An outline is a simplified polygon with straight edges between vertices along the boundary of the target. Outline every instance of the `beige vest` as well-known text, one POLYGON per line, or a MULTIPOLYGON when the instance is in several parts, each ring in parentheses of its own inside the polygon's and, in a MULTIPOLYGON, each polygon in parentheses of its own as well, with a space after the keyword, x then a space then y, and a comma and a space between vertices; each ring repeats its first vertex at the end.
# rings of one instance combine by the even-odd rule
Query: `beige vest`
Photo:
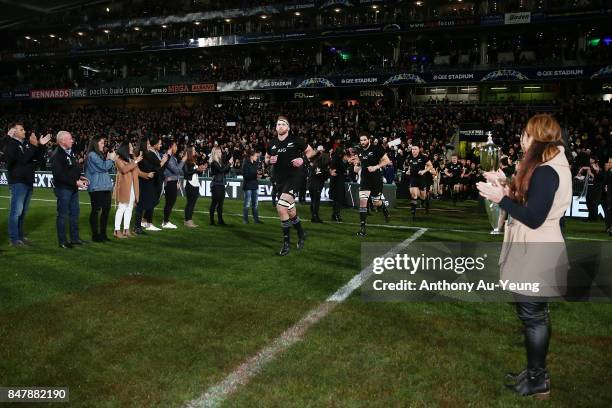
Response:
POLYGON ((556 192, 552 206, 544 223, 536 229, 532 229, 515 219, 506 222, 504 241, 499 261, 501 280, 508 280, 515 283, 517 288, 511 291, 528 296, 551 297, 565 295, 567 284, 567 273, 569 265, 564 239, 560 227, 560 219, 572 203, 572 178, 569 164, 565 156, 563 147, 559 147, 560 153, 550 160, 542 164, 550 166, 557 172, 559 179, 559 186, 556 192), (532 290, 536 285, 540 289, 537 293, 532 290))

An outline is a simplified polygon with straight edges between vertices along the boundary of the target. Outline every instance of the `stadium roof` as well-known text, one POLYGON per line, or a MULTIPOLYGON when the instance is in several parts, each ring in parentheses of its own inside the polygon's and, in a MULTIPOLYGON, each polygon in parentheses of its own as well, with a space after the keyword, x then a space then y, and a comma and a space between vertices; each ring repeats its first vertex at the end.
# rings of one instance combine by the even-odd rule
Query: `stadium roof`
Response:
POLYGON ((3 11, 0 14, 0 28, 7 28, 24 21, 32 17, 36 17, 47 14, 68 10, 72 8, 80 7, 86 5, 91 5, 108 2, 108 0, 0 0, 0 7, 3 11))

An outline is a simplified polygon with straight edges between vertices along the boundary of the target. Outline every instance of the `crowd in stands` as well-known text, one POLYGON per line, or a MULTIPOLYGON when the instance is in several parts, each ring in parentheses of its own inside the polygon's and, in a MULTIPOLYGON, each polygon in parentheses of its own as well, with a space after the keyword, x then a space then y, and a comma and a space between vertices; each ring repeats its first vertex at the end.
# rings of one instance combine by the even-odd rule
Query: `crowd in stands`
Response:
MULTIPOLYGON (((363 74, 393 74, 405 72, 444 71, 455 69, 466 70, 480 67, 481 59, 479 42, 472 38, 452 40, 402 42, 399 58, 394 60, 394 44, 390 41, 368 41, 346 40, 322 47, 315 44, 281 44, 261 49, 228 49, 224 52, 204 52, 186 51, 172 54, 164 53, 149 53, 68 61, 64 60, 37 62, 28 62, 5 67, 0 74, 0 88, 16 88, 83 87, 138 84, 145 85, 226 81, 234 81, 248 79, 281 78, 363 74), (317 65, 317 54, 321 50, 321 62, 317 65)), ((602 41, 596 46, 588 46, 585 51, 578 52, 576 42, 568 38, 559 42, 554 36, 547 36, 543 39, 526 37, 522 39, 490 38, 487 56, 488 67, 556 66, 576 64, 600 64, 612 61, 612 43, 602 41)))

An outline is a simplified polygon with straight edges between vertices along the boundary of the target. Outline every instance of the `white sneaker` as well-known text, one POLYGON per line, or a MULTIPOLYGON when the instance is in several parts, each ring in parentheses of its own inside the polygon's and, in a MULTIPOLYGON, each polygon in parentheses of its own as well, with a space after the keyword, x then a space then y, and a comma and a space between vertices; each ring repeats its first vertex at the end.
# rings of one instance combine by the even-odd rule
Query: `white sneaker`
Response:
POLYGON ((162 226, 163 229, 178 229, 176 228, 178 227, 170 222, 166 222, 168 223, 163 223, 162 226))
POLYGON ((147 231, 161 231, 161 229, 157 227, 152 224, 147 224, 149 225, 145 228, 146 230, 147 231))
POLYGON ((490 235, 500 235, 504 233, 497 228, 494 228, 490 233, 490 235))
POLYGON ((151 225, 147 222, 144 221, 142 222, 141 223, 142 228, 146 228, 145 229, 149 227, 151 225))

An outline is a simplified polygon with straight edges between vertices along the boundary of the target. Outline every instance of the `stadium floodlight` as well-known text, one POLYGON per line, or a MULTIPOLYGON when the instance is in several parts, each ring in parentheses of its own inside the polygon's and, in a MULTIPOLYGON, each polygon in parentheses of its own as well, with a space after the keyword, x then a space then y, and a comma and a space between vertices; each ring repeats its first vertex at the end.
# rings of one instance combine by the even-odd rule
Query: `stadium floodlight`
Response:
POLYGON ((338 13, 342 10, 339 8, 337 8, 333 10, 337 13, 338 13))
POLYGON ((167 25, 163 24, 161 27, 164 29, 168 28, 167 27, 167 25))
POLYGON ((492 87, 489 89, 494 90, 507 90, 507 87, 492 87))
POLYGON ((372 5, 373 10, 374 9, 378 9, 378 5, 372 5))
POLYGON ((106 29, 102 31, 106 34, 109 34, 111 32, 107 29, 106 29))
POLYGON ((541 89, 541 86, 525 86, 522 88, 527 89, 541 89))
POLYGON ((230 23, 231 21, 231 19, 227 18, 225 20, 226 23, 230 23))
POLYGON ((200 21, 196 21, 194 24, 196 25, 200 25, 202 23, 200 21))
POLYGON ((51 38, 55 38, 56 36, 53 34, 49 34, 50 39, 51 38))
POLYGON ((136 31, 140 31, 140 27, 134 27, 135 32, 136 31))
POLYGON ((110 12, 110 8, 108 6, 106 9, 106 12, 110 12))
POLYGON ((296 15, 294 16, 301 16, 301 13, 298 11, 297 10, 294 14, 296 15))
POLYGON ((84 36, 84 32, 77 32, 77 35, 82 36, 84 36))
POLYGON ((416 1, 416 3, 414 3, 418 6, 422 6, 423 4, 423 2, 421 1, 416 1))
POLYGON ((267 19, 268 16, 264 14, 265 15, 261 15, 260 18, 263 19, 267 19))
POLYGON ((434 88, 430 91, 435 92, 445 92, 448 90, 445 88, 434 88))
POLYGON ((31 40, 31 37, 29 36, 25 36, 25 39, 30 40, 31 40))

